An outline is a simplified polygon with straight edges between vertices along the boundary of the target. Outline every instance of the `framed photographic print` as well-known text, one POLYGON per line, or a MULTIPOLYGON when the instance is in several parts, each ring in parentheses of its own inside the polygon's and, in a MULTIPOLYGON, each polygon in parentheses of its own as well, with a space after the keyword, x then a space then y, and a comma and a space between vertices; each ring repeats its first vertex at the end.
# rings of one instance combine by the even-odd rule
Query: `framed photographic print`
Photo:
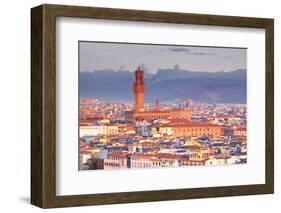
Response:
POLYGON ((42 5, 31 9, 31 107, 32 113, 31 140, 31 203, 42 208, 170 200, 274 193, 274 66, 273 19, 192 14, 134 10, 54 5, 42 5))

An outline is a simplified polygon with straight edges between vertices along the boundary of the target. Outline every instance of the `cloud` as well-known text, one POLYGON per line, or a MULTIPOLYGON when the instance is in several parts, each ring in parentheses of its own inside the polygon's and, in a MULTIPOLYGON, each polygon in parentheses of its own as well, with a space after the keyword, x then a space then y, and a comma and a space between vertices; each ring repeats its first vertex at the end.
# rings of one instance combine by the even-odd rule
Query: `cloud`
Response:
POLYGON ((192 52, 189 54, 196 55, 216 55, 214 53, 204 52, 192 52))
POLYGON ((188 55, 216 55, 215 53, 205 52, 191 51, 190 49, 178 47, 179 48, 169 48, 169 50, 175 52, 179 52, 184 53, 188 55))
POLYGON ((119 71, 124 71, 125 69, 125 65, 121 65, 118 70, 119 71))
POLYGON ((189 49, 185 48, 169 48, 170 51, 179 52, 183 52, 187 53, 191 52, 189 49))
POLYGON ((140 66, 141 70, 143 70, 144 72, 148 72, 151 71, 147 68, 145 63, 141 63, 140 66))

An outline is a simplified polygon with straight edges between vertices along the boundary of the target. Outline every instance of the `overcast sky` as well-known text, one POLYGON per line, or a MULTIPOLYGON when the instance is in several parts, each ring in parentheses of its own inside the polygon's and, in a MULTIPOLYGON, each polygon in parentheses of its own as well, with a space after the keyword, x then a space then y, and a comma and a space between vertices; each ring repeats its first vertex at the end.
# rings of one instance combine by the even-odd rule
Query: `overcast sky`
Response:
POLYGON ((238 69, 246 69, 246 54, 247 50, 242 48, 229 48, 207 47, 160 45, 133 44, 121 43, 109 43, 87 42, 79 42, 80 60, 80 71, 92 71, 105 69, 134 71, 139 64, 143 64, 149 73, 156 73, 158 69, 172 68, 176 64, 178 64, 180 68, 192 71, 209 71, 207 72, 224 71, 226 72, 238 69))

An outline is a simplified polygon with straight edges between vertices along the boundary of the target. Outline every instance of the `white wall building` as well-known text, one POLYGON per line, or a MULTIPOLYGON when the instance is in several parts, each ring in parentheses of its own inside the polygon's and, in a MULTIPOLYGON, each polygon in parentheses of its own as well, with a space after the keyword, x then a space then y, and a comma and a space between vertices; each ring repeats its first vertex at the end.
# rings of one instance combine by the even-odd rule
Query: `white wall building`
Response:
POLYGON ((80 126, 80 137, 86 136, 90 136, 107 135, 105 136, 112 135, 117 135, 118 133, 118 126, 116 125, 95 125, 91 126, 80 126))

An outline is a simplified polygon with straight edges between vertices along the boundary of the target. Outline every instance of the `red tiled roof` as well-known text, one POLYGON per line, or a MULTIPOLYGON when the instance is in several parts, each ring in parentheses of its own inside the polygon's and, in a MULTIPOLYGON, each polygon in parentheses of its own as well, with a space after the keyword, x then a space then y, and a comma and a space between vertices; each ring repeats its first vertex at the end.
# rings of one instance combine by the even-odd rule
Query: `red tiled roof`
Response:
POLYGON ((186 123, 174 124, 166 124, 160 125, 163 127, 221 127, 221 126, 214 124, 209 123, 189 122, 184 122, 186 123))

